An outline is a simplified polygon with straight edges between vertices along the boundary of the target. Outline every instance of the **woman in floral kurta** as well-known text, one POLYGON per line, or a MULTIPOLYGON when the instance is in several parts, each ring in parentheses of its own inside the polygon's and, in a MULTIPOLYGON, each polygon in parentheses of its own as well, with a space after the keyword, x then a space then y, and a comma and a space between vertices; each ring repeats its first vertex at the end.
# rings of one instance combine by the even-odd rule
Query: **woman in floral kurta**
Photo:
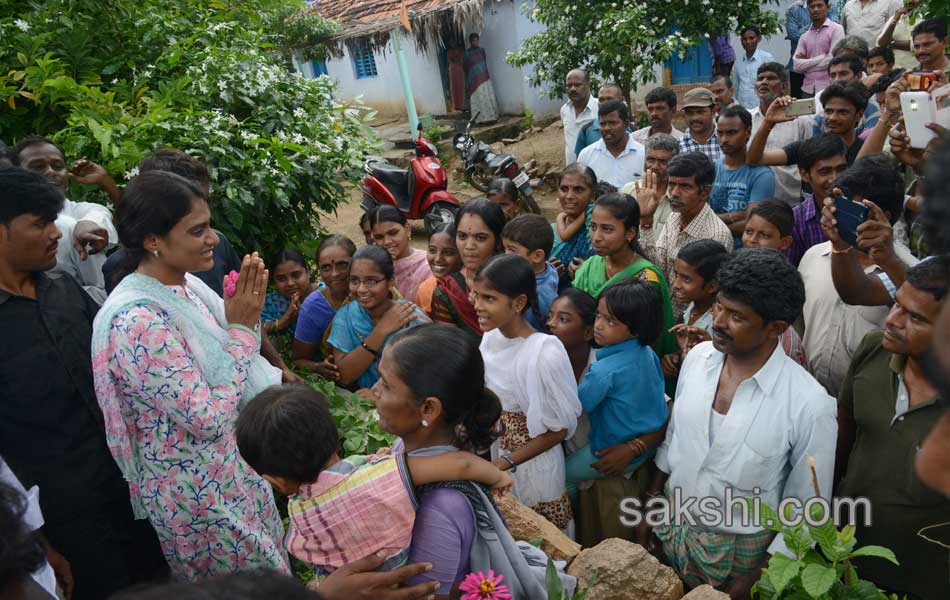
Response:
POLYGON ((112 450, 121 466, 131 464, 136 475, 129 479, 134 508, 145 513, 156 530, 165 555, 176 577, 192 580, 240 570, 264 567, 288 571, 282 545, 282 527, 269 486, 240 458, 232 430, 241 405, 248 400, 246 385, 253 360, 259 360, 260 336, 241 326, 222 327, 223 303, 198 280, 188 275, 185 286, 163 286, 153 279, 135 273, 122 282, 146 287, 145 299, 114 307, 107 347, 94 355, 97 393, 104 412, 112 450), (216 333, 229 357, 208 358, 208 347, 191 327, 186 336, 181 331, 196 319, 203 321, 197 329, 216 333), (209 382, 201 367, 202 359, 214 367, 217 386, 209 382), (204 356, 199 359, 193 350, 202 347, 204 356))

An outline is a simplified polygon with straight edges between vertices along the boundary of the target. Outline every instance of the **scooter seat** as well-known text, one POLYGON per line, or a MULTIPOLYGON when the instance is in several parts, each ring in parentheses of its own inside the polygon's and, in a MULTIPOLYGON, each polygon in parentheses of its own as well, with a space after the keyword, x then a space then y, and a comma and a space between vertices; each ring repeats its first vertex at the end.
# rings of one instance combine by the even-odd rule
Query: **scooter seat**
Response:
POLYGON ((404 211, 408 211, 411 196, 409 171, 392 164, 384 162, 373 162, 368 165, 371 175, 377 179, 380 183, 388 189, 395 199, 399 208, 404 211))
POLYGON ((392 190, 395 188, 406 188, 408 179, 408 171, 398 166, 382 162, 373 162, 370 166, 373 175, 388 188, 392 190))

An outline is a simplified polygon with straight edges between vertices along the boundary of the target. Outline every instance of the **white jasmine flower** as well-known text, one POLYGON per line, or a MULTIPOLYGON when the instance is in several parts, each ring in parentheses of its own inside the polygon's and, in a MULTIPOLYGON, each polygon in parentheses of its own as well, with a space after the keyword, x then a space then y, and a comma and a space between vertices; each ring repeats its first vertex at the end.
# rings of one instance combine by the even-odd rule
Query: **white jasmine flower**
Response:
POLYGON ((24 32, 27 32, 31 29, 29 23, 22 19, 17 19, 12 23, 18 28, 24 32))

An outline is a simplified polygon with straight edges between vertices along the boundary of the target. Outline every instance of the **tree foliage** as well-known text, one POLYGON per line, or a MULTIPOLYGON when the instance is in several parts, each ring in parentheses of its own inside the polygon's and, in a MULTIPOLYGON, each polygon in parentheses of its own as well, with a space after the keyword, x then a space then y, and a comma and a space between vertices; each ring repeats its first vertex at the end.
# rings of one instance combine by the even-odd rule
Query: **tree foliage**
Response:
POLYGON ((628 2, 621 0, 591 0, 584 2, 569 0, 534 0, 524 4, 524 12, 547 29, 526 40, 521 50, 508 54, 507 61, 514 66, 534 65, 535 71, 530 82, 536 87, 548 81, 551 98, 564 95, 566 74, 573 68, 585 67, 594 79, 617 82, 627 94, 638 85, 655 81, 654 67, 676 54, 683 55, 692 46, 704 40, 705 36, 737 31, 740 26, 758 25, 765 36, 778 31, 778 14, 762 8, 769 3, 779 4, 777 0, 654 0, 640 2, 628 2))
MULTIPOLYGON (((159 0, 49 0, 14 2, 0 0, 0 129, 0 135, 9 145, 29 134, 47 135, 63 146, 69 161, 85 156, 104 165, 121 183, 136 173, 135 166, 144 155, 160 147, 176 147, 205 160, 211 169, 213 222, 241 249, 274 250, 286 243, 315 237, 316 209, 331 210, 345 197, 344 181, 357 178, 363 158, 375 140, 365 125, 358 106, 347 106, 333 99, 334 85, 327 77, 307 81, 293 70, 291 48, 309 47, 302 59, 320 58, 320 41, 338 31, 337 23, 302 13, 303 0, 191 0, 182 3, 159 0)), ((73 186, 70 197, 101 200, 94 190, 73 186)))

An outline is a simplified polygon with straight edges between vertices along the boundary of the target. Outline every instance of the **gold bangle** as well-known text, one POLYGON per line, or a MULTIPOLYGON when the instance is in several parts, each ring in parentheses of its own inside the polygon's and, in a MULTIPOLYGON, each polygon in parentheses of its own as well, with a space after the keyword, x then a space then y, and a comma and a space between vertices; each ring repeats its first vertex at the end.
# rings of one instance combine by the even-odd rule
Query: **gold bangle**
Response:
POLYGON ((853 247, 849 245, 846 249, 841 250, 835 249, 832 245, 832 254, 843 254, 847 253, 851 251, 853 247))

